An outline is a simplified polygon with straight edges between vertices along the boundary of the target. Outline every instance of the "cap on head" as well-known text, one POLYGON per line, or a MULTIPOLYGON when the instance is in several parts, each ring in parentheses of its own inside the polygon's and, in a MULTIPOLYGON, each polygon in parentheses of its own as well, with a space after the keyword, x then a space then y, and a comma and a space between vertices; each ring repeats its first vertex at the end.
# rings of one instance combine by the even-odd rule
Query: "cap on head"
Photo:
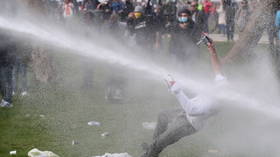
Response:
POLYGON ((191 12, 186 8, 184 8, 178 11, 178 16, 179 16, 184 13, 188 15, 189 16, 191 16, 191 12))
POLYGON ((134 10, 134 12, 139 12, 143 13, 143 7, 141 6, 136 6, 134 10))

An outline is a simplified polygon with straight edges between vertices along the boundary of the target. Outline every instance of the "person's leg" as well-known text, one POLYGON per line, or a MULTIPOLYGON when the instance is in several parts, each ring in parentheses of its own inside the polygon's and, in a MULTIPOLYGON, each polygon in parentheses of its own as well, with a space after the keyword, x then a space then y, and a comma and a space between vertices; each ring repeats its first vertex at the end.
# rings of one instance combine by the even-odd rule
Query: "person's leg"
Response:
POLYGON ((176 117, 179 113, 183 112, 184 111, 180 108, 178 109, 171 110, 167 111, 164 111, 160 113, 159 113, 156 127, 154 132, 153 139, 155 139, 159 137, 159 135, 160 135, 167 130, 168 126, 168 124, 172 122, 176 117))
POLYGON ((17 80, 18 76, 17 78, 18 74, 18 71, 17 60, 13 68, 12 73, 12 88, 13 92, 16 92, 17 88, 17 80))
POLYGON ((234 26, 234 24, 235 26, 234 21, 231 26, 231 40, 234 41, 234 35, 235 31, 234 26))
POLYGON ((141 156, 144 157, 158 157, 159 153, 163 151, 163 149, 172 144, 173 144, 178 141, 182 138, 186 136, 190 135, 196 132, 196 131, 187 119, 185 114, 184 113, 180 113, 182 114, 177 115, 176 119, 169 125, 167 130, 156 138, 153 143, 149 146, 148 150, 141 156))
POLYGON ((5 83, 4 78, 4 74, 5 76, 4 70, 4 66, 0 64, 0 77, 1 91, 2 98, 4 95, 4 88, 5 90, 4 85, 4 81, 5 83))
POLYGON ((226 31, 227 39, 229 42, 230 38, 230 27, 228 23, 226 26, 226 31))
POLYGON ((18 70, 20 71, 18 71, 20 78, 19 82, 20 86, 20 91, 22 95, 24 92, 27 92, 27 64, 22 62, 20 62, 19 65, 18 70))
POLYGON ((1 75, 4 77, 2 78, 4 82, 4 92, 3 99, 8 102, 11 103, 12 103, 12 73, 13 67, 10 65, 3 68, 4 75, 1 75))

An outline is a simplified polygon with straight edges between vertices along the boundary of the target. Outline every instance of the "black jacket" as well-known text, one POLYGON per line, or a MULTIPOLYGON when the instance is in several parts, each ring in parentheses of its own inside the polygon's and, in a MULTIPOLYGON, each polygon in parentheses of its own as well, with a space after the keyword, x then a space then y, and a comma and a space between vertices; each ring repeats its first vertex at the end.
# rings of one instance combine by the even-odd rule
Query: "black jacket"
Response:
POLYGON ((187 28, 186 29, 182 29, 177 23, 173 28, 172 27, 169 31, 171 35, 170 46, 170 53, 174 55, 175 55, 176 58, 183 62, 192 62, 198 59, 199 54, 199 50, 196 44, 200 37, 200 34, 198 29, 195 23, 191 20, 187 28))
POLYGON ((15 62, 16 52, 16 48, 17 44, 16 39, 11 33, 6 31, 7 30, 0 30, 0 66, 6 66, 13 65, 15 62))

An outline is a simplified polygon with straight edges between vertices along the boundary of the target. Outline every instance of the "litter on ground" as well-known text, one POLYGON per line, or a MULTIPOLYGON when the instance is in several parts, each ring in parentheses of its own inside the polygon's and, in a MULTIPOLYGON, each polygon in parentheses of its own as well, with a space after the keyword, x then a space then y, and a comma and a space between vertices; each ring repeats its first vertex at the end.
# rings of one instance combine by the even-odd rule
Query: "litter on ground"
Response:
POLYGON ((100 156, 93 156, 96 157, 133 157, 126 152, 124 153, 111 153, 113 154, 109 153, 105 153, 104 155, 100 156))
POLYGON ((156 127, 156 122, 143 122, 142 125, 144 129, 150 130, 154 130, 156 127))
POLYGON ((88 122, 88 125, 91 126, 100 126, 102 124, 99 122, 95 121, 92 121, 88 122))
POLYGON ((59 157, 59 156, 50 151, 41 151, 36 148, 33 149, 28 152, 28 157, 59 157))

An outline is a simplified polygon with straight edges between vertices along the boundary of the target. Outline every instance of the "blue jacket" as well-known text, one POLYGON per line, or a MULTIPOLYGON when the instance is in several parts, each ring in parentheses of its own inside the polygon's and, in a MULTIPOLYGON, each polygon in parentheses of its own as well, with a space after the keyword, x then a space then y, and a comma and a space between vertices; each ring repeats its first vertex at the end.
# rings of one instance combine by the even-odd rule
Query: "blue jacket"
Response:
POLYGON ((280 10, 278 10, 276 14, 275 23, 276 27, 278 31, 278 37, 280 40, 280 10))

